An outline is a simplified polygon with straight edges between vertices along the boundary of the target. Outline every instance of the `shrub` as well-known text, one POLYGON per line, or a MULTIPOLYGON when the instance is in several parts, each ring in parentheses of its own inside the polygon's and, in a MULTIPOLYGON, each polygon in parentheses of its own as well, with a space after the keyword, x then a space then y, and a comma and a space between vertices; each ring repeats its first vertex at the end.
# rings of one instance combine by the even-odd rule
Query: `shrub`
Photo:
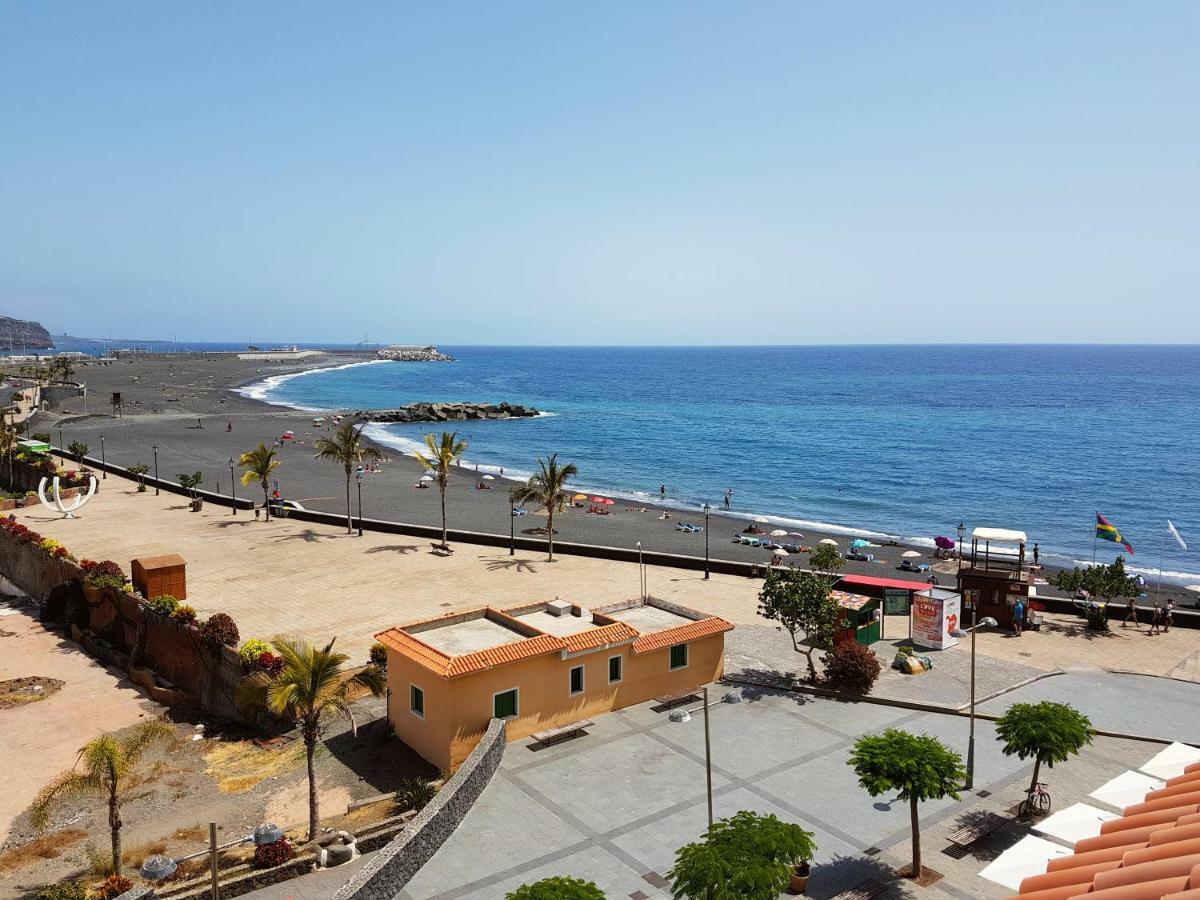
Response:
POLYGON ((374 642, 370 648, 369 657, 370 663, 382 669, 386 668, 387 658, 387 650, 384 644, 380 642, 374 642))
POLYGON ((173 619, 184 624, 191 624, 195 622, 197 617, 196 611, 192 606, 185 604, 181 604, 175 609, 171 615, 173 619))
POLYGON ((68 558, 72 558, 66 548, 58 541, 52 538, 44 538, 39 542, 38 546, 52 556, 59 559, 68 558))
POLYGON ((394 800, 402 811, 418 811, 425 807, 436 795, 437 790, 432 784, 421 779, 411 778, 403 780, 395 793, 394 800))
POLYGON ((202 638, 209 647, 215 650, 223 646, 237 647, 240 635, 236 624, 231 617, 223 613, 217 613, 207 620, 202 629, 202 638))
POLYGON ((881 666, 875 654, 868 648, 856 642, 847 641, 839 644, 823 657, 825 680, 829 686, 859 694, 868 694, 881 673, 881 666))
POLYGON ((114 587, 122 590, 127 582, 123 571, 118 563, 108 560, 98 562, 85 559, 80 564, 85 582, 96 587, 114 587))
POLYGON ((80 882, 62 882, 64 883, 41 886, 33 895, 34 900, 87 900, 88 894, 86 886, 80 882))
POLYGON ((292 859, 295 855, 294 849, 288 838, 284 837, 279 840, 271 843, 257 845, 254 852, 253 867, 257 869, 267 869, 276 867, 285 863, 292 859))
POLYGON ((606 900, 606 894, 593 882, 566 876, 557 876, 543 879, 535 883, 526 884, 507 894, 505 900, 606 900))
POLYGON ((172 616, 179 607, 179 602, 174 596, 167 594, 163 594, 154 597, 148 601, 148 606, 157 613, 164 616, 172 616))
POLYGON ((77 441, 73 441, 68 445, 67 449, 71 454, 81 458, 87 455, 89 449, 89 445, 83 442, 77 441))
POLYGON ((271 652, 273 648, 270 644, 259 639, 252 639, 246 641, 239 650, 239 655, 243 668, 247 670, 256 668, 262 654, 271 652))
POLYGON ((95 894, 98 900, 114 900, 122 894, 132 889, 133 885, 132 880, 124 876, 113 874, 107 877, 102 883, 95 888, 95 894))
POLYGON ((259 655, 256 661, 257 668, 272 677, 277 677, 282 673, 285 663, 283 657, 274 653, 269 651, 265 651, 259 655))
POLYGON ((51 435, 47 432, 35 432, 30 436, 33 440, 48 444, 51 444, 51 435))

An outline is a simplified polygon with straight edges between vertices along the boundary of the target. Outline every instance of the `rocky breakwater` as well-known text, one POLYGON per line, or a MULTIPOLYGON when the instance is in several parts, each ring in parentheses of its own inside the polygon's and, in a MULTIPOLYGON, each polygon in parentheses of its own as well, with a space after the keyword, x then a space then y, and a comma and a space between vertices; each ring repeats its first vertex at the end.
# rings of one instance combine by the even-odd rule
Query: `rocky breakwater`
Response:
POLYGON ((404 362, 439 361, 454 361, 453 357, 439 352, 436 346, 413 346, 394 345, 378 350, 376 354, 379 359, 404 362))
POLYGON ((378 423, 411 423, 501 419, 531 417, 540 415, 536 408, 506 403, 496 404, 419 402, 391 410, 366 410, 353 413, 356 419, 378 423))

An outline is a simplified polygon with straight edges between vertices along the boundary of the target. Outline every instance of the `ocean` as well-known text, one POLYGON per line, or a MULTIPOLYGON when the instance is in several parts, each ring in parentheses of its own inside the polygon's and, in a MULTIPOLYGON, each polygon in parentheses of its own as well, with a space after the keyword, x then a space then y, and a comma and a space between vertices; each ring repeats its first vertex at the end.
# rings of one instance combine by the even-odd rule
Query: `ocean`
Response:
MULTIPOLYGON (((640 348, 444 347, 455 363, 368 363, 274 378, 245 391, 272 403, 314 410, 390 408, 417 401, 511 402, 535 406, 547 414, 533 419, 456 423, 470 445, 465 459, 483 470, 519 476, 529 473, 537 457, 555 452, 580 467, 579 486, 654 503, 665 484, 668 504, 687 508, 720 503, 731 488, 733 512, 849 534, 888 536, 929 546, 936 535, 954 536, 958 523, 1024 529, 1049 563, 1090 562, 1095 512, 1106 514, 1135 549, 1128 562, 1136 571, 1158 571, 1175 582, 1200 583, 1200 505, 1195 479, 1200 452, 1200 346, 938 346, 640 348), (1167 534, 1168 517, 1192 544, 1185 552, 1167 534)), ((416 448, 429 425, 376 425, 371 436, 403 452, 416 448)), ((1101 542, 1096 558, 1110 562, 1121 548, 1101 542)))

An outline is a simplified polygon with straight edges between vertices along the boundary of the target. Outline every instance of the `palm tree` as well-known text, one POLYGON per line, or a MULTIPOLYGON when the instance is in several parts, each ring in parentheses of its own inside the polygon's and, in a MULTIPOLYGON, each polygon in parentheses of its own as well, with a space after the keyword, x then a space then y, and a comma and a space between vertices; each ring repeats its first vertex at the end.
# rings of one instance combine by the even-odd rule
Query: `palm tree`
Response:
POLYGON ((357 427, 351 422, 346 422, 334 434, 332 438, 321 437, 313 444, 317 451, 315 458, 339 463, 344 467, 345 478, 347 533, 352 533, 353 529, 351 506, 351 477, 356 467, 366 460, 377 460, 382 458, 382 453, 376 448, 365 443, 361 436, 362 426, 357 427))
POLYGON ((244 678, 236 694, 236 703, 243 708, 264 708, 273 713, 290 717, 301 727, 306 750, 309 788, 309 841, 316 839, 319 822, 318 801, 314 763, 316 748, 323 732, 322 718, 326 713, 346 716, 356 735, 356 726, 349 704, 353 694, 364 689, 376 696, 382 695, 385 684, 381 671, 373 665, 350 676, 343 667, 349 657, 333 650, 334 638, 321 650, 300 639, 277 638, 271 643, 284 661, 283 669, 274 677, 260 670, 244 678))
POLYGON ((428 450, 428 455, 419 451, 414 451, 414 455, 426 470, 433 474, 441 494, 442 532, 443 536, 442 549, 448 549, 445 498, 450 470, 468 447, 467 441, 457 439, 457 432, 442 432, 440 439, 432 433, 426 434, 425 439, 428 450))
POLYGON ((15 425, 6 420, 0 419, 0 451, 8 462, 8 481, 11 489, 13 485, 13 456, 18 436, 17 430, 15 425))
POLYGON ((569 494, 566 488, 567 481, 579 473, 575 464, 570 463, 560 466, 557 462, 557 454, 552 454, 545 460, 538 458, 540 470, 529 478, 526 484, 515 487, 511 493, 515 503, 531 503, 545 507, 548 517, 547 523, 548 537, 548 561, 553 561, 553 546, 554 534, 553 521, 555 512, 562 512, 569 500, 569 494))
POLYGON ((269 502, 270 476, 280 466, 280 462, 276 457, 276 449, 267 447, 263 442, 257 448, 243 453, 239 460, 239 465, 245 469, 241 477, 241 481, 244 486, 249 486, 258 481, 264 492, 264 508, 266 512, 266 520, 270 521, 270 507, 269 502))
POLYGON ((81 749, 75 767, 62 774, 41 791, 34 803, 31 813, 32 824, 39 829, 47 827, 54 804, 63 800, 90 797, 106 797, 108 805, 113 873, 119 875, 121 871, 121 822, 120 812, 121 796, 131 774, 144 752, 157 740, 173 734, 173 727, 163 722, 149 722, 141 725, 125 738, 107 733, 91 741, 81 749))

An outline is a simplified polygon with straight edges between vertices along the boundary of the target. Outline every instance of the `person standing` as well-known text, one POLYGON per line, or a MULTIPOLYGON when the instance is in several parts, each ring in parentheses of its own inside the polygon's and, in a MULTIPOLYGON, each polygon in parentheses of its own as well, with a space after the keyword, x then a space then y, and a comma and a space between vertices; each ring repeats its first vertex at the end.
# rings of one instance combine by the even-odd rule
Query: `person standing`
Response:
POLYGON ((1039 558, 1040 554, 1039 547, 1038 543, 1035 542, 1032 552, 1033 554, 1033 562, 1035 566, 1039 566, 1039 558))
POLYGON ((731 505, 731 500, 733 489, 731 488, 727 488, 724 498, 724 504, 726 509, 729 509, 731 505))
POLYGON ((1132 621, 1136 630, 1139 626, 1137 614, 1135 598, 1130 597, 1128 600, 1126 613, 1122 623, 1122 628, 1127 627, 1127 623, 1132 621))
POLYGON ((665 499, 666 493, 666 489, 665 484, 660 484, 660 498, 665 499))
POLYGON ((1151 628, 1149 634, 1154 635, 1161 633, 1162 615, 1162 609, 1157 604, 1153 606, 1151 628))
POLYGON ((1018 599, 1014 605, 1013 610, 1013 627, 1015 636, 1019 637, 1021 636, 1024 623, 1025 606, 1022 600, 1018 599))
POLYGON ((1165 606, 1163 620, 1163 629, 1164 633, 1169 632, 1170 627, 1173 623, 1174 603, 1173 599, 1167 599, 1165 606))

